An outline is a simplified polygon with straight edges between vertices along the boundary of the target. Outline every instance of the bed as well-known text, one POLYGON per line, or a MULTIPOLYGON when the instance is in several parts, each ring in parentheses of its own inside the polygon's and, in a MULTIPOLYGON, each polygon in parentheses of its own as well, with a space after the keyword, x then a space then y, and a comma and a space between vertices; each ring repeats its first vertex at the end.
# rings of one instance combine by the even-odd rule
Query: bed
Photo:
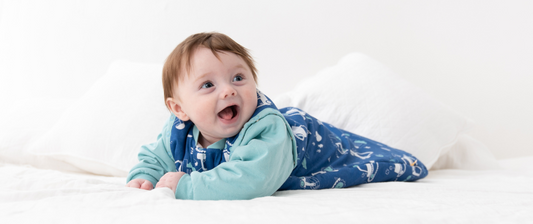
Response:
POLYGON ((181 222, 222 223, 331 223, 336 222, 393 223, 527 223, 531 221, 533 170, 530 165, 533 158, 500 160, 501 170, 492 171, 442 170, 430 172, 429 177, 415 183, 395 182, 369 184, 351 188, 314 191, 287 191, 277 192, 273 196, 244 201, 188 201, 174 200, 171 190, 159 189, 148 191, 124 188, 124 178, 74 174, 22 166, 2 164, 0 171, 3 181, 0 196, 1 200, 0 211, 3 223, 31 223, 37 221, 47 223, 85 223, 166 222, 177 219, 181 222))
MULTIPOLYGON (((275 4, 221 3, 212 2, 204 9, 217 17, 220 7, 229 9, 242 4, 259 14, 252 22, 267 24, 262 27, 263 42, 257 43, 258 33, 243 31, 237 26, 210 20, 206 22, 189 11, 201 7, 201 3, 166 1, 151 3, 140 1, 107 1, 75 2, 58 0, 43 2, 0 0, 0 104, 0 203, 0 223, 115 223, 167 222, 232 223, 338 223, 530 223, 533 217, 533 155, 530 148, 517 149, 516 142, 503 138, 490 141, 480 138, 476 131, 483 128, 475 117, 466 116, 457 108, 451 107, 373 56, 384 48, 366 48, 356 44, 360 50, 350 50, 350 39, 323 47, 335 52, 336 57, 316 54, 317 61, 297 60, 298 56, 309 59, 309 52, 292 40, 277 40, 268 24, 281 24, 288 21, 272 20, 269 13, 280 9, 275 4), (198 201, 176 200, 171 190, 165 188, 148 191, 124 187, 128 171, 136 162, 139 147, 155 140, 169 114, 163 103, 163 94, 160 82, 163 59, 177 43, 190 34, 214 29, 225 32, 252 50, 259 67, 259 89, 271 97, 278 107, 295 106, 325 122, 413 154, 431 170, 426 178, 413 182, 394 182, 372 183, 341 189, 279 191, 271 196, 239 201, 198 201), (294 63, 277 63, 273 52, 292 47, 299 48, 299 55, 283 54, 280 59, 295 59, 294 63), (181 21, 190 17, 197 19, 197 23, 181 21), (501 157, 504 152, 521 156, 501 157), (171 23, 180 30, 168 29, 171 23)), ((305 16, 325 6, 310 2, 311 9, 301 11, 305 16)), ((310 23, 334 33, 330 26, 314 21, 310 23)), ((289 9, 300 9, 301 2, 284 5, 289 9)), ((240 21, 240 16, 221 19, 230 23, 240 21)), ((301 26, 296 32, 306 32, 306 26, 301 26)), ((321 40, 314 36, 306 44, 321 40)), ((327 7, 339 8, 338 2, 327 7)), ((247 21, 241 21, 240 25, 249 25, 247 21)), ((341 2, 353 7, 355 3, 341 2)), ((345 14, 355 21, 357 17, 345 14)))

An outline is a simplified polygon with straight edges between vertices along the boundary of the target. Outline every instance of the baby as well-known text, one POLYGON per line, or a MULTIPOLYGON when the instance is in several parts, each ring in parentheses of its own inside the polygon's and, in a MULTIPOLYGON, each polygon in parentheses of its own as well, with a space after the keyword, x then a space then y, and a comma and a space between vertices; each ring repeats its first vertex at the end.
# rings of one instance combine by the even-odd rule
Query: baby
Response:
POLYGON ((127 186, 148 190, 164 187, 170 188, 178 199, 248 199, 271 195, 278 190, 299 189, 315 189, 347 187, 369 182, 392 181, 414 181, 427 176, 427 168, 411 154, 337 128, 318 120, 297 108, 277 109, 269 98, 256 89, 257 77, 253 60, 246 49, 224 34, 216 33, 199 33, 189 37, 177 46, 167 59, 163 69, 163 83, 166 107, 172 112, 156 142, 142 147, 139 154, 140 163, 133 167, 127 179, 127 186))

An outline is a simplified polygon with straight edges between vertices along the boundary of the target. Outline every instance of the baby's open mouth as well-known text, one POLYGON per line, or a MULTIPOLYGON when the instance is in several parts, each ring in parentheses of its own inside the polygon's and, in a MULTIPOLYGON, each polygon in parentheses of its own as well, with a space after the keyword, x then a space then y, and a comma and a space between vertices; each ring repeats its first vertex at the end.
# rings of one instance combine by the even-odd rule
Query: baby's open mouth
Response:
POLYGON ((218 114, 219 117, 223 119, 228 120, 232 119, 238 114, 237 107, 236 105, 232 105, 225 108, 220 112, 218 114))

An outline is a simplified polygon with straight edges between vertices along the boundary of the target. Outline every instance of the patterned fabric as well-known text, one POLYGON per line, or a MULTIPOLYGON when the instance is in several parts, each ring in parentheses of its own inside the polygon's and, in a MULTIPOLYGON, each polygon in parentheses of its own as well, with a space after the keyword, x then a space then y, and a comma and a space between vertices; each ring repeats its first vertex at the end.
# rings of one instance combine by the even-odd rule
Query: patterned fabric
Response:
MULTIPOLYGON (((425 177, 428 173, 426 167, 412 155, 406 152, 343 130, 336 128, 329 124, 320 121, 298 108, 288 107, 279 110, 284 116, 290 126, 297 144, 297 164, 289 177, 279 190, 304 189, 341 188, 372 182, 395 181, 414 181, 425 177)), ((225 149, 204 148, 198 147, 193 136, 193 123, 189 121, 184 122, 176 117, 171 134, 170 145, 176 164, 176 170, 183 172, 190 173, 194 171, 203 172, 211 169, 228 160, 231 152, 231 148, 239 135, 226 139, 225 149)), ((252 117, 268 108, 278 110, 270 99, 258 91, 258 106, 252 117)))

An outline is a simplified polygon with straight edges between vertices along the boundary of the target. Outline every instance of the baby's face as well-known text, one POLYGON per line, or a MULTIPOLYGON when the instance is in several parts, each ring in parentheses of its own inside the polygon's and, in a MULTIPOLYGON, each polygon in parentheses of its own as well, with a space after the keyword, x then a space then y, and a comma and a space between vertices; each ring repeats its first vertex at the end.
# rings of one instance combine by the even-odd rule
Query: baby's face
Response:
POLYGON ((200 47, 196 51, 191 59, 191 66, 189 75, 183 75, 175 94, 177 103, 183 112, 182 118, 176 114, 182 120, 190 120, 195 123, 201 134, 198 141, 205 147, 221 139, 231 137, 237 134, 251 117, 255 110, 257 105, 256 84, 250 69, 242 58, 232 53, 226 52, 222 52, 218 53, 219 59, 214 55, 210 49, 200 47))

